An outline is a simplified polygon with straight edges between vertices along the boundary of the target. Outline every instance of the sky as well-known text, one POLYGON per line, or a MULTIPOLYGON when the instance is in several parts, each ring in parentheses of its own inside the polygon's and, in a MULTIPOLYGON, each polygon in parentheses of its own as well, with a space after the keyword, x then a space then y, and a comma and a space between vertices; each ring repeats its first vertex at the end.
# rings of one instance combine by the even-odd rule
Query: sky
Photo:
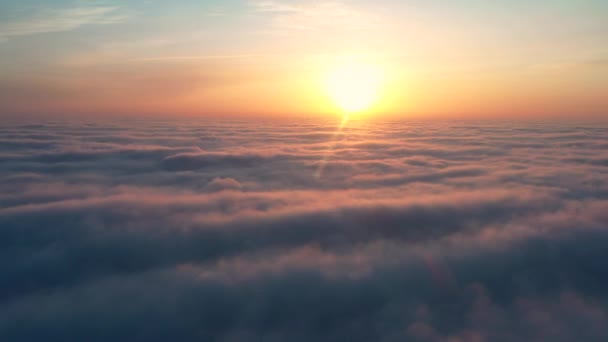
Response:
POLYGON ((1 0, 0 8, 0 116, 69 114, 96 116, 119 115, 192 115, 206 117, 248 116, 324 116, 341 115, 334 96, 326 91, 324 81, 333 70, 352 60, 381 69, 383 77, 373 104, 366 110, 371 115, 406 118, 415 117, 453 116, 458 117, 606 118, 608 104, 608 2, 599 0, 482 1, 478 0, 438 1, 433 0, 385 1, 277 1, 267 0, 185 1, 173 2, 149 0, 103 1, 34 0, 14 1, 1 0))

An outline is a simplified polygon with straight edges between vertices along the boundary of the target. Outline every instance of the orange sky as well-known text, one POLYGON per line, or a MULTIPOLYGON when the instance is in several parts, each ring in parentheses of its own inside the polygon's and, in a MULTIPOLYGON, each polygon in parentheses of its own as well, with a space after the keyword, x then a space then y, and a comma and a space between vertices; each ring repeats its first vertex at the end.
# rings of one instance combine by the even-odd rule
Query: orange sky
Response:
POLYGON ((274 116, 323 116, 340 115, 340 111, 324 87, 323 79, 346 59, 356 59, 382 68, 384 75, 381 90, 366 115, 401 117, 581 117, 604 118, 608 112, 608 9, 606 2, 588 1, 583 5, 559 1, 541 1, 535 4, 501 1, 490 4, 469 1, 448 5, 433 1, 414 1, 407 5, 393 1, 218 1, 186 2, 176 5, 152 1, 129 1, 103 5, 75 5, 65 1, 1 5, 4 15, 0 24, 0 89, 0 115, 27 114, 153 114, 217 116, 267 115, 274 116))

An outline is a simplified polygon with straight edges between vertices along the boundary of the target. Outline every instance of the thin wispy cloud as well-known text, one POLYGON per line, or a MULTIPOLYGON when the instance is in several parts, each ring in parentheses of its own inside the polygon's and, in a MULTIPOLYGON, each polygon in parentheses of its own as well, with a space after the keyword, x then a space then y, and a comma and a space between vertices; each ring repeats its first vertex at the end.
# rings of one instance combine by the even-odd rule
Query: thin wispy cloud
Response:
POLYGON ((59 9, 47 9, 39 10, 24 17, 12 19, 0 24, 0 42, 11 37, 21 36, 45 33, 60 32, 70 31, 86 25, 107 25, 122 22, 128 18, 128 15, 122 12, 120 7, 112 6, 80 6, 82 7, 59 9))
POLYGON ((274 56, 267 54, 227 54, 225 55, 194 55, 172 56, 145 57, 137 58, 131 60, 132 62, 147 61, 178 61, 201 60, 222 60, 241 59, 256 58, 274 56))
POLYGON ((589 65, 598 66, 608 66, 608 57, 604 57, 606 58, 598 58, 590 60, 586 63, 589 65))
POLYGON ((282 13, 297 12, 301 11, 301 7, 293 5, 281 3, 276 1, 258 1, 253 3, 253 5, 258 12, 282 13))
POLYGON ((345 27, 356 28, 370 23, 374 21, 373 15, 347 4, 342 2, 332 1, 302 2, 290 4, 281 3, 276 1, 260 1, 252 3, 256 12, 272 16, 271 21, 273 28, 279 31, 308 30, 332 30, 345 27))

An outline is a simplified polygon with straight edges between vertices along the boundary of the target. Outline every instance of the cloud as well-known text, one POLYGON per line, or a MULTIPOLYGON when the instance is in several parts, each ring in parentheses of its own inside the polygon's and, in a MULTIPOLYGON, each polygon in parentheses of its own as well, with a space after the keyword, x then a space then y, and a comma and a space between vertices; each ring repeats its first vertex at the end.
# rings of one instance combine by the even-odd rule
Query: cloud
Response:
POLYGON ((209 167, 237 167, 242 168, 252 166, 266 162, 275 157, 256 154, 240 154, 218 153, 183 153, 170 156, 164 159, 162 163, 166 169, 175 171, 186 170, 194 170, 203 169, 209 167))
POLYGON ((589 65, 596 66, 608 66, 608 58, 595 58, 597 59, 589 60, 588 63, 589 65))
POLYGON ((363 27, 371 27, 373 23, 377 23, 376 18, 372 14, 338 1, 324 1, 302 2, 298 1, 289 3, 274 1, 259 1, 253 2, 254 10, 258 13, 272 16, 273 31, 278 33, 288 31, 325 31, 329 30, 334 31, 359 29, 363 27))
POLYGON ((56 32, 61 32, 70 31, 86 25, 102 25, 119 23, 125 20, 127 16, 121 12, 119 7, 109 6, 82 6, 78 7, 61 9, 41 9, 25 17, 6 21, 0 24, 0 40, 6 40, 11 37, 56 32))
POLYGON ((34 123, 15 120, 0 127, 0 324, 0 340, 14 341, 75 339, 128 341, 185 340, 237 341, 263 340, 324 341, 522 341, 604 341, 608 336, 608 278, 605 271, 608 237, 608 183, 605 146, 608 131, 605 127, 566 124, 433 122, 366 123, 354 120, 333 143, 335 124, 303 120, 278 122, 134 119, 117 121, 45 120, 34 123), (316 179, 315 172, 325 159, 324 175, 316 179))
POLYGON ((262 12, 281 13, 286 13, 284 12, 291 13, 299 11, 299 7, 292 4, 288 4, 275 1, 259 1, 252 3, 258 11, 262 12))
POLYGON ((207 184, 207 188, 211 191, 234 190, 239 190, 243 187, 242 186, 238 181, 232 178, 216 178, 207 184))
POLYGON ((234 54, 232 55, 186 55, 174 56, 152 57, 137 58, 132 60, 133 62, 150 61, 175 61, 208 60, 224 60, 241 59, 264 58, 274 56, 267 54, 234 54))

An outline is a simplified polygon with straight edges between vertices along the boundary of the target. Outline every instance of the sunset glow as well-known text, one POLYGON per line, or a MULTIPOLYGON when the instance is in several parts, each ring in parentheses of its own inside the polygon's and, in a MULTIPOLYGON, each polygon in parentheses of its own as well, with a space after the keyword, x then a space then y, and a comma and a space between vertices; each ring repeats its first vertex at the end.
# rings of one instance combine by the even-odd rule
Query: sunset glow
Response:
POLYGON ((328 72, 326 79, 326 90, 334 103, 341 111, 347 114, 351 114, 363 111, 368 109, 374 105, 380 95, 383 79, 383 75, 379 68, 372 65, 348 62, 334 68, 328 72))
POLYGON ((607 110, 608 71, 606 49, 608 1, 570 1, 472 1, 456 2, 422 1, 386 1, 216 0, 168 2, 135 0, 94 2, 65 0, 30 0, 0 3, 0 113, 13 116, 50 114, 57 115, 159 115, 207 117, 326 117, 347 112, 378 118, 568 118, 572 117, 601 118, 607 110))
POLYGON ((0 342, 162 342, 173 341, 196 342, 608 342, 608 0, 0 0, 0 342))

